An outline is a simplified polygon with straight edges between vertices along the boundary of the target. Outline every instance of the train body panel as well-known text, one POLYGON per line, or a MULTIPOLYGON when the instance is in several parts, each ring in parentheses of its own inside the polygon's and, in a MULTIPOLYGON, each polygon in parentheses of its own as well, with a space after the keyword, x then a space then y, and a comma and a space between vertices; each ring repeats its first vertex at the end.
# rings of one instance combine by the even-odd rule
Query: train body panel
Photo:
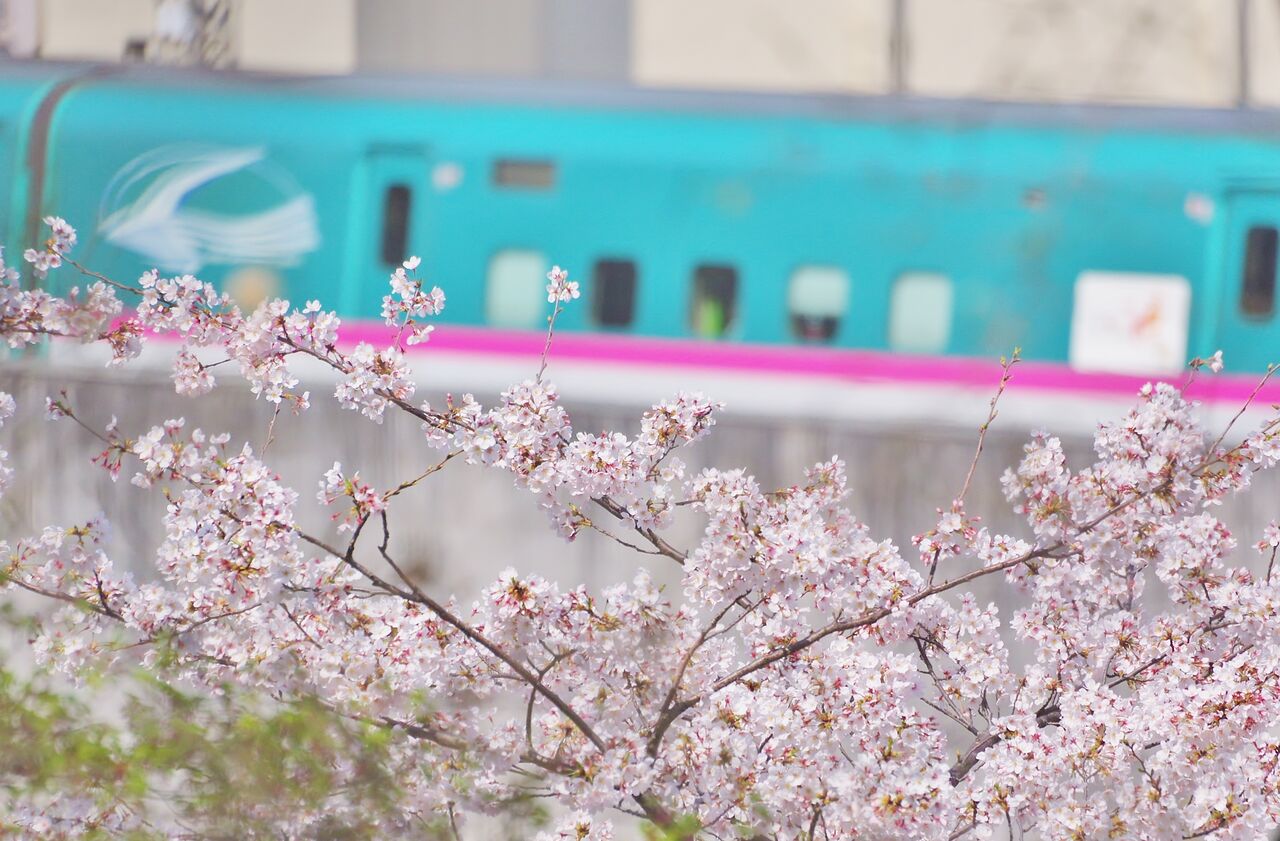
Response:
POLYGON ((267 292, 321 300, 351 318, 376 319, 387 275, 405 254, 421 254, 425 278, 446 288, 449 303, 441 322, 537 330, 545 314, 542 275, 552 260, 575 271, 589 301, 567 311, 560 325, 568 331, 989 357, 1019 346, 1032 359, 1106 367, 1106 352, 1077 354, 1083 342, 1107 343, 1112 329, 1164 346, 1162 360, 1227 348, 1234 369, 1259 370, 1280 355, 1274 312, 1275 232, 1280 226, 1280 115, 834 100, 793 108, 775 98, 724 97, 708 112, 696 96, 543 96, 512 89, 419 88, 401 83, 187 78, 183 83, 127 75, 78 85, 63 96, 52 121, 41 211, 60 213, 80 229, 83 260, 125 279, 152 267, 226 283, 249 299, 267 292), (1150 281, 1154 309, 1125 312, 1124 294, 1109 304, 1107 283, 1140 290, 1150 281), (1166 316, 1159 309, 1178 296, 1178 283, 1190 293, 1190 314, 1166 316), (1082 303, 1081 277, 1100 273, 1099 299, 1082 303), (1183 319, 1166 337, 1159 319, 1183 319))
POLYGON ((39 124, 42 108, 59 89, 84 73, 86 69, 73 65, 46 64, 38 65, 0 65, 0 176, 6 185, 0 197, 0 245, 11 246, 6 251, 6 261, 11 264, 18 260, 21 248, 14 248, 27 237, 28 210, 33 199, 31 170, 40 163, 31 159, 32 141, 39 143, 39 124))

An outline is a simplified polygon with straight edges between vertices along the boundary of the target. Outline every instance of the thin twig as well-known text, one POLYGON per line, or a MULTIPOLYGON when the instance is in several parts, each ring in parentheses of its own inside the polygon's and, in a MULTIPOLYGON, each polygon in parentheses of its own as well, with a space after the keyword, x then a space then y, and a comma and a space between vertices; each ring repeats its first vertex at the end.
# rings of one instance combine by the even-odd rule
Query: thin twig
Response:
POLYGON ((557 317, 562 310, 561 303, 557 295, 551 315, 548 318, 548 324, 543 351, 542 352, 539 369, 535 379, 535 383, 541 383, 547 367, 554 334, 554 326, 557 317))
POLYGON ((461 454, 462 450, 454 450, 445 455, 440 461, 428 468, 420 474, 412 479, 401 482, 398 486, 384 495, 384 500, 388 500, 414 487, 425 479, 444 468, 446 464, 456 457, 461 454))
POLYGON ((100 273, 89 269, 80 263, 63 255, 63 260, 66 264, 70 265, 77 269, 83 275, 99 280, 116 289, 138 295, 142 295, 144 291, 138 287, 131 286, 115 280, 100 273))
POLYGON ((279 416, 282 404, 281 402, 274 403, 274 408, 271 419, 269 423, 266 435, 266 439, 263 445, 261 453, 264 459, 271 444, 274 440, 274 431, 276 422, 279 416))
POLYGON ((1277 370, 1277 365, 1269 364, 1266 371, 1244 403, 1228 423, 1208 451, 1211 453, 1217 449, 1225 439, 1234 425, 1244 414, 1268 381, 1277 370))
POLYGON ((636 532, 646 539, 658 553, 667 556, 683 566, 687 559, 687 554, 668 543, 653 529, 641 526, 634 521, 624 507, 606 495, 598 496, 591 499, 609 514, 622 522, 630 522, 636 532))
POLYGON ((979 428, 979 435, 975 451, 970 464, 962 487, 953 507, 961 507, 969 489, 984 447, 985 438, 990 427, 998 415, 998 403, 1012 377, 1012 369, 1020 360, 1020 348, 1015 347, 1010 357, 1006 358, 1002 356, 1000 361, 1002 371, 1000 380, 996 391, 989 402, 989 413, 986 420, 979 428))

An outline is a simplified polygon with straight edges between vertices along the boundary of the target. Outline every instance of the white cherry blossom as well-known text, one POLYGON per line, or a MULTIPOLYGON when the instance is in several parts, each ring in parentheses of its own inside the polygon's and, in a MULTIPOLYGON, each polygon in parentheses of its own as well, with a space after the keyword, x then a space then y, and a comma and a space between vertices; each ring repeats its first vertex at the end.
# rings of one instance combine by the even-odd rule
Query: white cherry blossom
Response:
MULTIPOLYGON (((830 839, 1168 839, 1261 837, 1280 821, 1280 576, 1272 576, 1280 529, 1234 536, 1217 516, 1219 503, 1280 460, 1280 416, 1231 440, 1200 427, 1196 408, 1174 385, 1148 384, 1124 418, 1098 426, 1092 463, 1071 465, 1051 432, 1035 433, 1001 487, 1025 525, 1020 534, 994 534, 965 504, 965 485, 922 531, 908 557, 849 511, 846 464, 834 458, 813 466, 788 487, 769 490, 740 468, 689 469, 681 452, 710 433, 720 404, 682 393, 642 414, 637 431, 578 430, 553 383, 539 375, 507 389, 491 407, 466 394, 417 405, 406 347, 444 303, 415 279, 416 257, 392 274, 383 317, 403 331, 392 347, 339 347, 339 319, 316 302, 265 301, 250 315, 198 278, 145 275, 136 286, 100 282, 61 299, 0 280, 0 333, 15 348, 50 338, 121 345, 125 360, 149 331, 181 333, 174 385, 186 395, 212 387, 195 351, 224 355, 255 395, 306 409, 292 359, 305 354, 337 373, 336 401, 378 422, 397 411, 414 417, 439 462, 397 484, 376 487, 349 466, 318 467, 318 501, 339 525, 336 543, 311 526, 326 515, 286 486, 263 455, 244 443, 174 418, 144 430, 94 429, 104 448, 95 463, 165 497, 164 536, 145 584, 113 565, 106 522, 53 526, 0 544, 0 586, 42 594, 61 607, 33 643, 40 660, 75 677, 89 667, 124 660, 213 692, 232 685, 271 698, 302 698, 387 731, 401 814, 462 821, 532 787, 560 809, 539 840, 611 838, 618 814, 638 815, 675 838, 830 839), (679 587, 661 589, 644 569, 625 584, 597 590, 509 567, 470 604, 431 591, 389 539, 420 482, 449 482, 446 468, 502 470, 566 539, 615 541, 679 575, 679 587), (676 511, 700 524, 688 546, 672 537, 676 511), (1001 589, 995 602, 979 601, 969 585, 984 578, 1001 589), (120 332, 121 296, 134 296, 135 326, 120 332)), ((88 834, 90 824, 122 835, 135 825, 69 793, 41 806, 18 805, 1 817, 28 833, 88 834)), ((345 806, 334 803, 295 817, 282 837, 303 837, 345 806)), ((548 277, 552 316, 580 293, 558 266, 548 277)), ((90 426, 66 394, 50 398, 48 413, 90 426)), ((43 253, 64 256, 75 236, 58 223, 43 253)), ((0 394, 0 422, 15 414, 12 400, 0 394)), ((0 485, 23 480, 0 465, 0 485)))

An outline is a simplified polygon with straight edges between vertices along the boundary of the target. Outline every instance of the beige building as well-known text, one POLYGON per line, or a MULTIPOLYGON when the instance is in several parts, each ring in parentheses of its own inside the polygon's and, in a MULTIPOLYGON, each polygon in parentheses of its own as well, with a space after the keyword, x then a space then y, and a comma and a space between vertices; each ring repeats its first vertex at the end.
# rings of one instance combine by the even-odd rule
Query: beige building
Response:
POLYGON ((1280 104, 1280 5, 1272 0, 0 0, 0 24, 11 53, 49 58, 202 62, 251 70, 301 73, 422 72, 630 82, 645 86, 839 93, 882 93, 1059 101, 1134 101, 1229 107, 1242 101, 1263 105, 1280 104))
POLYGON ((70 60, 150 60, 177 63, 202 63, 262 71, 305 73, 347 73, 356 69, 356 3, 352 0, 0 0, 4 14, 3 27, 13 55, 70 60))
POLYGON ((1131 101, 1231 107, 1242 98, 1257 104, 1280 103, 1280 14, 1273 0, 800 0, 784 4, 775 0, 634 0, 632 77, 640 83, 670 86, 717 86, 858 93, 902 93, 931 96, 1068 101, 1131 101))

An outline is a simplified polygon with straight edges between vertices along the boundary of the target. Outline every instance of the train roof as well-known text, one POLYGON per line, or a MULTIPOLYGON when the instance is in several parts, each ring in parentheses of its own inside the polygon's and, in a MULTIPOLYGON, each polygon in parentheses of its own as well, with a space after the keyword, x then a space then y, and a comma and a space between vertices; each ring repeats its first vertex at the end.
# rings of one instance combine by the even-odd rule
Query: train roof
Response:
POLYGON ((198 88, 233 93, 295 94, 310 97, 335 97, 352 101, 477 103, 529 107, 679 113, 716 116, 814 119, 831 122, 866 121, 967 125, 1001 124, 1085 130, 1123 129, 1174 132, 1182 131, 1235 135, 1280 135, 1280 109, 1253 107, 1212 108, 1148 104, 1056 103, 834 93, 782 93, 649 88, 625 84, 539 79, 516 79, 415 74, 358 73, 345 76, 309 76, 140 65, 76 64, 0 61, 0 79, 46 77, 62 79, 79 74, 83 85, 125 85, 146 89, 198 88))

